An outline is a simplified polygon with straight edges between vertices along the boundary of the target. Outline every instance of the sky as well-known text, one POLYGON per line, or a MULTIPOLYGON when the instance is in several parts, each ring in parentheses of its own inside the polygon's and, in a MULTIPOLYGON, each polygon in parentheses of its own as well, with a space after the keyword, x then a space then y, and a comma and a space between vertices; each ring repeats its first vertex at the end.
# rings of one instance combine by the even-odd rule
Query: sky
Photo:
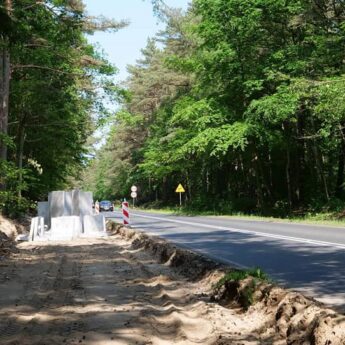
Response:
MULTIPOLYGON (((101 15, 118 20, 128 20, 131 24, 115 33, 97 33, 89 37, 89 41, 93 43, 98 43, 105 53, 109 61, 116 66, 119 70, 116 80, 121 81, 125 80, 127 76, 126 67, 129 64, 134 64, 136 60, 140 58, 140 50, 145 47, 148 38, 153 36, 160 30, 164 28, 163 23, 158 23, 158 19, 153 15, 152 5, 150 0, 84 0, 88 14, 94 16, 101 15)), ((188 5, 189 0, 164 0, 168 6, 186 9, 188 5)))

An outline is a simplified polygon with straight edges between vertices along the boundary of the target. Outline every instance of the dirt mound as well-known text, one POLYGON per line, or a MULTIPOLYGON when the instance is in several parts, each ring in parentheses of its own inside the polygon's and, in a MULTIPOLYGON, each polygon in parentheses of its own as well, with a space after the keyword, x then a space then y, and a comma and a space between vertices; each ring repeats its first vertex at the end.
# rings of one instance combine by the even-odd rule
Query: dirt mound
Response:
MULTIPOLYGON (((235 269, 225 267, 196 253, 178 247, 158 237, 151 237, 141 232, 110 222, 107 226, 109 231, 131 241, 132 249, 143 249, 148 251, 152 254, 161 262, 177 269, 179 273, 190 279, 195 281, 199 280, 204 285, 204 291, 212 292, 210 296, 211 300, 224 306, 236 309, 241 309, 247 319, 257 320, 259 318, 263 324, 256 330, 265 344, 310 345, 345 345, 345 316, 339 314, 316 301, 301 294, 284 289, 262 280, 250 277, 238 281, 230 280, 214 288, 215 284, 226 273, 235 269)), ((222 340, 218 344, 228 344, 222 340)))
POLYGON ((246 313, 252 313, 263 312, 267 315, 271 315, 266 324, 267 329, 272 329, 278 334, 281 339, 286 339, 286 344, 291 345, 304 345, 308 344, 315 345, 345 345, 345 317, 338 314, 334 311, 326 308, 320 303, 299 293, 289 291, 268 283, 256 280, 255 278, 250 277, 241 281, 229 281, 215 291, 211 298, 223 305, 240 307, 247 309, 246 313))
POLYGON ((2 215, 0 213, 0 232, 4 233, 8 238, 13 239, 19 234, 21 234, 27 232, 27 228, 28 226, 27 221, 20 223, 17 221, 6 218, 2 215))
POLYGON ((5 257, 16 251, 16 249, 14 241, 5 234, 6 233, 0 232, 0 260, 5 257))
POLYGON ((7 256, 11 253, 16 251, 14 240, 17 235, 25 232, 25 226, 15 221, 6 218, 0 214, 0 258, 3 257, 7 256))
POLYGON ((107 222, 107 231, 114 234, 119 234, 126 239, 131 241, 133 249, 137 249, 142 248, 150 252, 159 262, 179 270, 177 271, 184 276, 192 280, 197 280, 205 277, 206 274, 221 268, 222 265, 214 261, 196 253, 185 249, 182 249, 160 238, 151 238, 144 233, 133 230, 112 222, 107 222))

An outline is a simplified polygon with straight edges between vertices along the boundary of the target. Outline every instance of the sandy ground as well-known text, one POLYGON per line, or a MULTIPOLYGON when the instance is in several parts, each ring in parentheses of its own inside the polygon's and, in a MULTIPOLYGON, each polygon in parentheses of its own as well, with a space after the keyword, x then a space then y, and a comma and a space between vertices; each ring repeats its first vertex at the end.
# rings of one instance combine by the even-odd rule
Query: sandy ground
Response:
POLYGON ((273 289, 270 296, 246 312, 237 307, 225 308, 217 303, 211 303, 207 289, 212 281, 212 275, 196 282, 189 281, 170 265, 172 257, 164 264, 159 263, 149 251, 134 246, 135 240, 129 241, 117 235, 106 239, 83 239, 72 242, 50 243, 23 243, 18 246, 20 250, 0 262, 0 345, 24 345, 85 344, 96 345, 119 344, 158 345, 177 344, 252 345, 256 344, 279 345, 344 345, 343 331, 344 317, 328 314, 314 322, 314 316, 321 310, 299 295, 289 294, 278 288, 276 297, 273 289), (314 334, 306 339, 305 332, 312 323, 314 334))
POLYGON ((248 345, 257 344, 280 344, 266 334, 266 341, 261 340, 257 331, 266 321, 256 315, 247 318, 240 310, 227 309, 209 302, 209 298, 203 293, 201 282, 193 283, 180 276, 167 265, 157 263, 147 252, 140 250, 130 250, 130 243, 116 236, 108 239, 86 239, 68 243, 24 243, 19 245, 20 252, 14 254, 8 259, 0 261, 0 345, 20 345, 85 344, 95 345, 118 344, 220 344, 248 345))

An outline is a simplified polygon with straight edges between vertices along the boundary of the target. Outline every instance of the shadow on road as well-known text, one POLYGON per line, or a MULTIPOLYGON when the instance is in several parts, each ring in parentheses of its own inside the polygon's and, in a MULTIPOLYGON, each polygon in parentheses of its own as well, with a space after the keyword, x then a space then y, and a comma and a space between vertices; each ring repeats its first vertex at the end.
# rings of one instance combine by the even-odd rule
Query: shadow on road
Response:
POLYGON ((214 230, 196 229, 192 231, 172 225, 167 226, 159 221, 150 221, 150 223, 142 222, 136 222, 135 227, 156 235, 163 237, 178 244, 197 251, 215 259, 227 263, 237 263, 249 267, 260 267, 266 271, 273 280, 287 287, 293 288, 341 310, 345 310, 345 276, 342 272, 345 266, 345 250, 329 247, 310 244, 255 236, 250 234, 237 233, 224 230, 214 230))

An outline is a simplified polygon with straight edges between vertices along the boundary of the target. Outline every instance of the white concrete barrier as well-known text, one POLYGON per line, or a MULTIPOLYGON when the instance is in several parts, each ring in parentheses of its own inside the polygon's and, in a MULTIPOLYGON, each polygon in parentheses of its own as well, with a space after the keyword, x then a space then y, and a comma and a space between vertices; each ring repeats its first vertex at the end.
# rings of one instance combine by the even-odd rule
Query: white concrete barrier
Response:
POLYGON ((81 216, 90 215, 94 214, 93 213, 92 205, 93 201, 93 197, 91 192, 87 192, 79 191, 79 211, 81 216))
POLYGON ((37 205, 37 213, 38 217, 42 217, 44 218, 44 222, 46 225, 49 224, 49 203, 47 202, 38 202, 37 205))
MULTIPOLYGON (((71 240, 82 235, 83 229, 84 216, 92 216, 93 212, 92 206, 93 200, 92 192, 85 192, 78 190, 72 190, 70 191, 54 191, 48 194, 48 202, 39 202, 37 208, 38 216, 44 218, 43 223, 42 220, 33 219, 29 238, 32 242, 36 236, 46 239, 57 240, 71 240), (45 231, 45 225, 49 230, 51 231, 45 231)), ((100 218, 98 219, 86 219, 86 232, 99 232, 105 230, 105 220, 100 218)))
POLYGON ((52 224, 50 234, 50 240, 54 241, 59 240, 72 240, 79 237, 82 232, 82 224, 81 220, 79 216, 65 216, 59 217, 52 218, 52 224))
POLYGON ((38 224, 38 217, 35 217, 31 219, 30 231, 29 236, 29 241, 34 241, 35 234, 37 230, 38 224))
POLYGON ((97 215, 85 215, 83 218, 83 236, 88 236, 86 237, 93 236, 103 236, 106 234, 105 217, 101 214, 97 215))
POLYGON ((29 241, 33 241, 38 239, 38 237, 43 237, 44 233, 44 218, 42 217, 33 217, 31 221, 29 237, 29 241))
POLYGON ((50 216, 52 218, 60 217, 64 216, 65 210, 65 192, 63 191, 54 191, 50 193, 48 198, 49 202, 49 206, 50 216))
POLYGON ((80 211, 79 198, 80 191, 78 190, 73 190, 72 193, 72 215, 80 215, 80 211))
POLYGON ((38 218, 38 223, 37 236, 41 238, 42 239, 44 235, 45 225, 45 219, 42 217, 38 217, 39 219, 38 218))
POLYGON ((64 216, 70 216, 74 215, 73 212, 73 191, 65 191, 64 194, 64 204, 62 205, 64 212, 64 216))

